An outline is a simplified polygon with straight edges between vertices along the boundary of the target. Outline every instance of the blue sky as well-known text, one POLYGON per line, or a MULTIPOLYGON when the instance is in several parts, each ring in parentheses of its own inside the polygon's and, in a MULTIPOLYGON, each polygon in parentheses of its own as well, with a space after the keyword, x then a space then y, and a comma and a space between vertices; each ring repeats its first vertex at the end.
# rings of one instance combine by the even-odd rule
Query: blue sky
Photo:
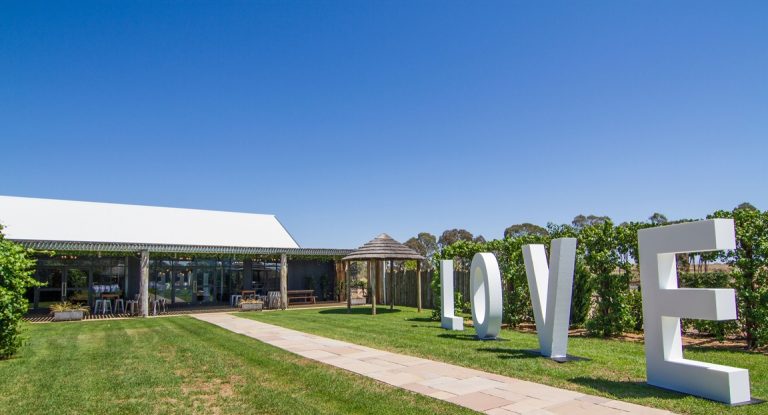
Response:
POLYGON ((492 239, 513 223, 568 223, 577 213, 607 215, 618 221, 644 219, 657 210, 671 219, 701 217, 718 208, 730 209, 744 200, 768 210, 768 2, 648 1, 518 2, 366 1, 140 2, 0 2, 0 194, 252 212, 276 214, 303 247, 356 247, 384 231, 402 241, 423 230, 437 234, 457 226, 492 239))

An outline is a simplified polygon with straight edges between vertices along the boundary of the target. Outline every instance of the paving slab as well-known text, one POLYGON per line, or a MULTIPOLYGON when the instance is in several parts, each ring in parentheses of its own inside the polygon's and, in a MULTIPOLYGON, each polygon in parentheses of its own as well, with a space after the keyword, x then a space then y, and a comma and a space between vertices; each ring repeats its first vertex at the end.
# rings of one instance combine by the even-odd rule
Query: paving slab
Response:
POLYGON ((591 414, 598 415, 667 415, 671 412, 567 390, 427 359, 389 352, 285 328, 239 317, 226 313, 191 314, 195 318, 244 335, 315 361, 341 368, 416 393, 450 402, 473 410, 493 415, 571 415, 591 414))

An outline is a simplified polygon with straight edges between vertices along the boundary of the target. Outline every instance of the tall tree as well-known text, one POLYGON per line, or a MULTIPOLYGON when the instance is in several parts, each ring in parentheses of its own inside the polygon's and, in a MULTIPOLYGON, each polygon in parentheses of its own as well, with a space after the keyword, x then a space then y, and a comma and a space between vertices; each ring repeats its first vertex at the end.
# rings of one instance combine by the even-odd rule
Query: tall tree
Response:
POLYGON ((591 215, 586 216, 582 214, 578 214, 572 221, 572 226, 578 230, 588 226, 601 224, 611 219, 607 216, 598 216, 590 214, 591 215))
POLYGON ((473 241, 473 234, 465 229, 451 229, 443 232, 438 241, 438 246, 442 249, 460 240, 469 241, 473 241))
POLYGON ((743 202, 736 207, 736 209, 746 209, 757 210, 757 208, 753 205, 752 204, 747 202, 743 202))
POLYGON ((547 229, 537 225, 529 223, 518 224, 512 225, 506 228, 504 232, 504 238, 514 238, 526 235, 547 236, 547 229))
POLYGON ((473 242, 482 244, 486 242, 486 239, 481 235, 477 235, 477 236, 473 238, 473 242))
MULTIPOLYGON (((427 232, 421 232, 415 237, 409 239, 404 244, 424 256, 425 258, 422 262, 423 269, 430 269, 432 265, 431 259, 438 249, 436 238, 435 236, 427 232)), ((408 270, 415 269, 416 262, 406 261, 404 264, 408 270)))
POLYGON ((437 240, 435 236, 427 232, 421 232, 415 237, 413 237, 407 240, 404 244, 408 246, 427 258, 430 258, 434 254, 438 247, 437 244, 437 240))
POLYGON ((667 223, 668 221, 667 217, 661 213, 655 212, 648 219, 653 226, 657 226, 662 225, 667 223))

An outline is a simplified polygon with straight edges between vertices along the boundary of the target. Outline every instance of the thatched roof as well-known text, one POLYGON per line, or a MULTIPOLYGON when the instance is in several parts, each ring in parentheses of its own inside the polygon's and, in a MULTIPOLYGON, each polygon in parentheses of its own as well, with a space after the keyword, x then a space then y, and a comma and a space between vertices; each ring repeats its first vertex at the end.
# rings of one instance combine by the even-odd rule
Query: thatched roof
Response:
POLYGON ((406 260, 412 259, 415 260, 423 260, 424 257, 409 247, 398 242, 386 234, 382 234, 359 248, 347 256, 342 260, 356 260, 379 259, 406 260))

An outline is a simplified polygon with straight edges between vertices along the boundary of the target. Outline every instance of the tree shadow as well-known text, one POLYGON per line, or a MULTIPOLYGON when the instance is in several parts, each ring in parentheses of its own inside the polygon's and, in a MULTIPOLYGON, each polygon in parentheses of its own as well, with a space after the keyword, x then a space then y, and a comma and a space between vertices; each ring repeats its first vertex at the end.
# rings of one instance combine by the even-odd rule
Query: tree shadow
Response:
POLYGON ((481 348, 476 350, 491 353, 496 353, 498 358, 503 359, 520 359, 539 358, 543 357, 541 355, 529 349, 518 349, 502 348, 496 347, 492 348, 481 348))
POLYGON ((430 317, 414 317, 412 318, 405 319, 407 320, 405 321, 422 322, 437 322, 430 317))
MULTIPOLYGON (((319 311, 319 314, 327 314, 350 315, 371 315, 371 307, 354 307, 349 310, 345 308, 332 308, 326 309, 319 311)), ((402 311, 396 308, 392 310, 388 308, 381 307, 377 307, 376 310, 377 314, 389 314, 398 313, 402 311)))
POLYGON ((443 334, 438 334, 438 337, 465 341, 476 341, 478 340, 476 336, 474 335, 467 334, 451 333, 441 333, 443 334))
POLYGON ((443 333, 438 335, 438 337, 466 341, 473 341, 490 342, 494 342, 507 341, 509 340, 499 338, 495 339, 479 339, 476 335, 472 334, 452 333, 443 333))
POLYGON ((581 376, 569 379, 569 381, 581 385, 603 392, 618 400, 633 398, 677 399, 682 399, 691 395, 689 395, 653 386, 643 381, 620 381, 586 377, 581 376))

